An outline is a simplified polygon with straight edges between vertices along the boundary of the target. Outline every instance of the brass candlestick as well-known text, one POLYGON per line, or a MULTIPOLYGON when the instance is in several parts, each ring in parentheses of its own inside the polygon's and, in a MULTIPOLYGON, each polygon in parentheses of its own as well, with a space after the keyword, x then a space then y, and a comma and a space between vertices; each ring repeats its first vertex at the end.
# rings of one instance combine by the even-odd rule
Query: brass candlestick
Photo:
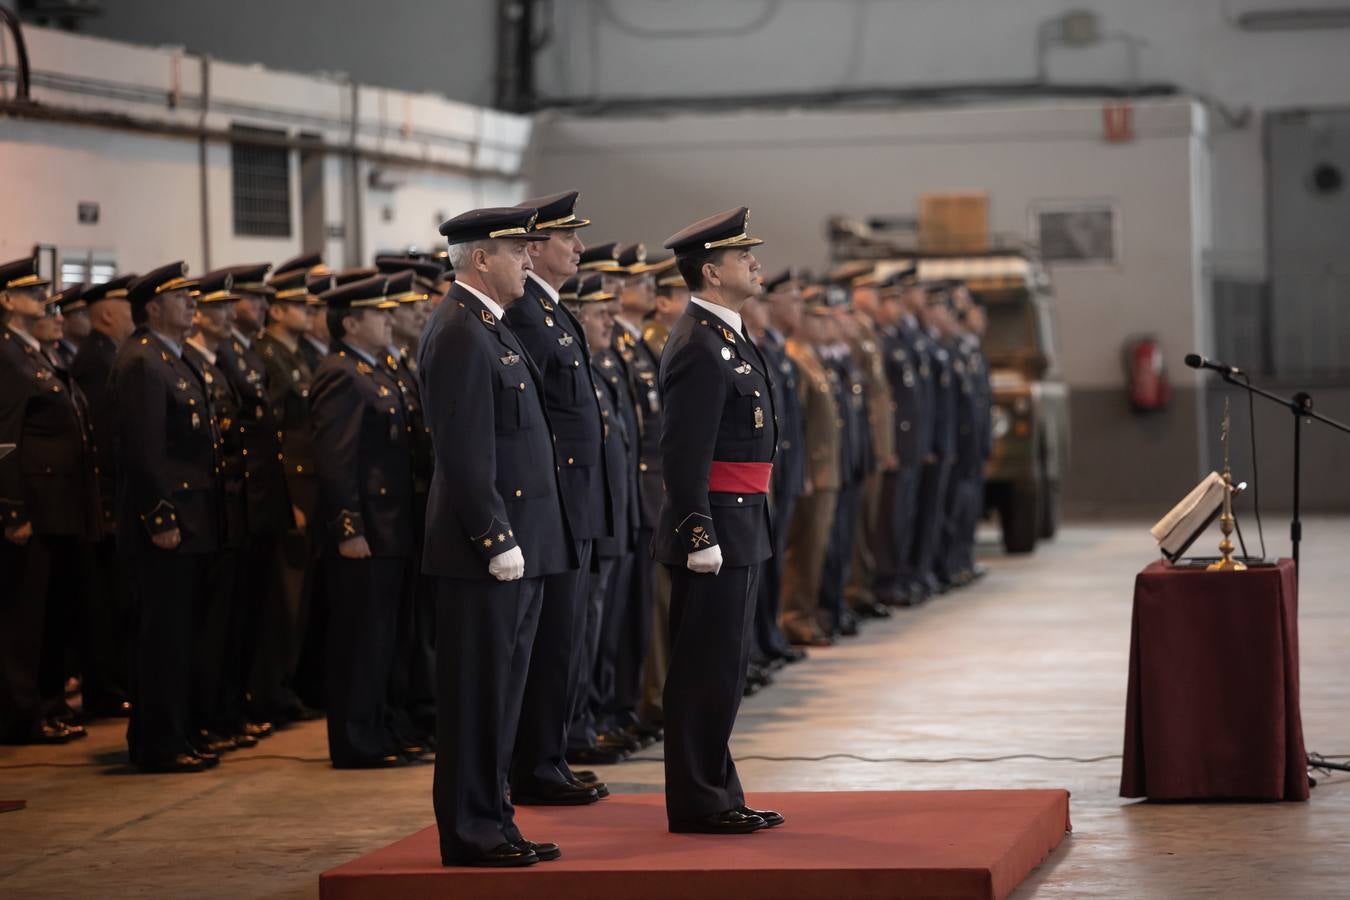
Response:
POLYGON ((1219 544, 1221 558, 1207 567, 1207 571, 1247 571, 1247 566, 1242 562, 1232 558, 1233 545, 1231 538, 1235 525, 1235 520, 1232 513, 1232 479, 1230 465, 1230 434, 1231 422, 1229 402, 1225 397, 1225 408, 1221 434, 1224 453, 1224 465, 1222 477, 1224 485, 1223 508, 1220 520, 1223 537, 1219 544))

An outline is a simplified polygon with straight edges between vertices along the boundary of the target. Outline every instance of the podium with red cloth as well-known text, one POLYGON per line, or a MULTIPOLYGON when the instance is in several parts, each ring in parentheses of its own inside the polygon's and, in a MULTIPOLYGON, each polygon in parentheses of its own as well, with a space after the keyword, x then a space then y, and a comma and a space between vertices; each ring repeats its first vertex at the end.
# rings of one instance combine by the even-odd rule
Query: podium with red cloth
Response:
POLYGON ((1300 710, 1296 580, 1293 560, 1283 559, 1273 566, 1232 573, 1179 568, 1159 560, 1137 575, 1134 598, 1121 796, 1166 800, 1307 800, 1309 789, 1300 710))

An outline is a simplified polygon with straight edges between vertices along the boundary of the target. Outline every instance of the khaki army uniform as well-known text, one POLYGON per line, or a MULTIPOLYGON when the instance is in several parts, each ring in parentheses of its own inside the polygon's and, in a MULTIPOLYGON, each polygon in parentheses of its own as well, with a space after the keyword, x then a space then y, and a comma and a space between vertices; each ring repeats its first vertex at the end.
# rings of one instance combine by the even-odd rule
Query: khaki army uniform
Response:
POLYGON ((808 490, 797 500, 789 527, 783 575, 782 626, 791 641, 801 643, 820 636, 817 621, 819 589, 841 478, 841 421, 836 397, 835 374, 823 364, 812 348, 798 340, 788 340, 787 351, 800 370, 799 391, 804 419, 805 465, 808 490))

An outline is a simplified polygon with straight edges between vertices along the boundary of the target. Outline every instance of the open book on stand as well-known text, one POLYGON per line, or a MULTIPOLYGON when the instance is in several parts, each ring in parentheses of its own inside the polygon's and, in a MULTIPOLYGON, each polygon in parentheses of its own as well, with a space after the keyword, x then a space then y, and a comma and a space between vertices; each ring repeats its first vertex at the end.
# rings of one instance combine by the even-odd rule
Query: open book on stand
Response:
POLYGON ((1211 472, 1150 530, 1162 553, 1171 562, 1176 563, 1195 541, 1222 512, 1225 486, 1221 476, 1215 472, 1211 472))

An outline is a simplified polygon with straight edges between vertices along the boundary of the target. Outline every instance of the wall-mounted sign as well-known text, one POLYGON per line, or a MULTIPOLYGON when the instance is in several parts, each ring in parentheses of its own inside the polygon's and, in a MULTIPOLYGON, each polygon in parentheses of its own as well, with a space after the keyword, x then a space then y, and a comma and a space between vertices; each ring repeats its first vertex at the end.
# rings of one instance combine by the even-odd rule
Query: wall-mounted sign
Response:
POLYGON ((100 205, 96 202, 83 201, 78 203, 77 214, 79 224, 90 225, 98 224, 100 216, 100 205))
POLYGON ((1079 201, 1046 201, 1033 204, 1031 212, 1031 226, 1043 261, 1055 263, 1102 263, 1113 264, 1119 261, 1121 239, 1118 212, 1114 203, 1110 201, 1083 200, 1079 201))

